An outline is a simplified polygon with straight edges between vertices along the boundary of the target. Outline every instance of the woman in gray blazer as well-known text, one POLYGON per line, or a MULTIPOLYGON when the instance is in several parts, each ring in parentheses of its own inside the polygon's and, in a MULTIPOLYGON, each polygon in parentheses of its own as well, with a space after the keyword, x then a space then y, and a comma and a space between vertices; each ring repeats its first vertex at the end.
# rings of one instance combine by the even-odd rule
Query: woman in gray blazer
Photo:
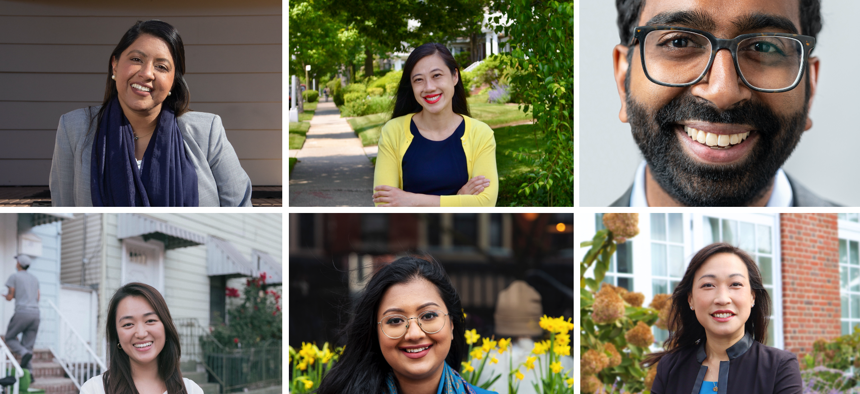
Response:
POLYGON ((52 204, 56 206, 251 206, 251 183, 226 136, 220 117, 213 114, 189 111, 190 94, 185 79, 184 47, 177 30, 165 22, 152 20, 138 23, 127 31, 111 55, 104 102, 101 106, 79 109, 63 115, 59 122, 50 177, 52 204))

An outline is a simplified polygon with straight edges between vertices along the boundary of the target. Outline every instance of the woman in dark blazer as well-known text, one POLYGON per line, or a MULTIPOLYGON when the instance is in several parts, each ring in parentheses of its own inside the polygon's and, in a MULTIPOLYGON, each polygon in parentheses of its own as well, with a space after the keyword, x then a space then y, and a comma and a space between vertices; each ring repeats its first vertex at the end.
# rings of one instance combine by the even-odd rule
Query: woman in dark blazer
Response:
POLYGON ((642 364, 656 365, 657 373, 651 390, 651 394, 717 394, 734 393, 757 394, 793 394, 802 392, 802 381, 797 358, 793 353, 766 346, 770 309, 770 299, 763 285, 761 273, 753 259, 745 251, 724 243, 717 243, 705 247, 693 257, 683 278, 673 293, 671 311, 668 321, 669 337, 664 344, 665 351, 649 354, 642 364))
POLYGON ((78 109, 62 116, 58 128, 49 183, 53 206, 251 206, 251 183, 226 136, 219 115, 189 111, 190 91, 185 80, 185 54, 181 37, 173 26, 157 19, 137 23, 128 30, 114 49, 110 57, 104 100, 101 106, 78 109))

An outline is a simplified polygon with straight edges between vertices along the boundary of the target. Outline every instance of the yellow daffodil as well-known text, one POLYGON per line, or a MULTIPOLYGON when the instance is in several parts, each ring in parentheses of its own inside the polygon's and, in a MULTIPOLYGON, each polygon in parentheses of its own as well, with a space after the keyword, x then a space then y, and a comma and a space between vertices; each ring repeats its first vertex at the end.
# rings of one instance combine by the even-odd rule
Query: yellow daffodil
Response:
POLYGON ((312 388, 314 384, 313 381, 308 380, 304 380, 303 382, 305 386, 305 389, 310 389, 312 388))
POLYGON ((497 342, 496 341, 485 338, 483 340, 482 349, 485 353, 489 353, 493 348, 495 348, 497 342))
POLYGON ((480 335, 476 333, 476 329, 472 329, 465 332, 466 342, 470 345, 475 343, 480 339, 480 335))
POLYGON ((498 359, 496 357, 492 357, 490 360, 491 363, 496 364, 498 363, 498 359))
POLYGON ((533 350, 532 353, 538 355, 544 354, 548 349, 549 351, 550 346, 548 341, 543 341, 539 342, 535 342, 533 350))
POLYGON ((554 331, 555 323, 555 319, 549 318, 545 315, 544 315, 540 318, 539 322, 539 326, 544 329, 548 331, 554 331))
POLYGON ((573 385, 574 379, 572 378, 570 378, 566 380, 566 382, 568 386, 568 387, 572 387, 573 385))
POLYGON ((526 363, 525 363, 527 370, 532 370, 534 367, 534 363, 537 359, 537 357, 532 356, 528 356, 530 357, 527 357, 526 363))
POLYGON ((516 374, 517 379, 522 380, 524 379, 524 375, 519 371, 517 371, 516 374))
POLYGON ((499 350, 499 354, 503 354, 507 349, 511 342, 511 338, 505 339, 504 338, 499 340, 498 344, 499 350))
POLYGON ((568 345, 570 342, 570 335, 566 333, 560 333, 555 335, 555 342, 557 345, 564 346, 568 345))
POLYGON ((563 368, 560 363, 560 362, 557 361, 550 364, 550 367, 554 374, 555 373, 559 373, 563 368))
POLYGON ((553 347, 553 351, 556 355, 563 356, 570 356, 571 347, 569 346, 563 346, 557 345, 553 347))
POLYGON ((299 355, 306 358, 314 356, 316 352, 314 350, 314 345, 310 343, 306 343, 302 342, 302 348, 300 352, 299 351, 299 355))
POLYGON ((475 348, 471 353, 471 355, 474 359, 481 360, 483 359, 483 352, 482 348, 475 348))
POLYGON ((322 363, 327 363, 331 360, 334 355, 334 353, 333 353, 326 347, 324 350, 324 351, 321 358, 322 359, 322 363))
POLYGON ((471 365, 471 364, 465 362, 461 362, 464 368, 464 371, 469 372, 473 372, 474 370, 474 369, 471 365))
POLYGON ((297 367, 301 370, 304 371, 307 369, 307 362, 305 361, 303 361, 299 363, 297 367))

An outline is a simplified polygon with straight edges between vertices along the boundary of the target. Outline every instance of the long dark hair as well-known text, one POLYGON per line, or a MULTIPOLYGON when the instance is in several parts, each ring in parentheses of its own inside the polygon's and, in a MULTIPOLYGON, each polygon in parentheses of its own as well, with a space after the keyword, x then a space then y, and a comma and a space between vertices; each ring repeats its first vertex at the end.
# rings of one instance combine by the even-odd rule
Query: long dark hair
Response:
POLYGON ((348 323, 340 334, 345 339, 344 353, 321 383, 318 392, 323 394, 358 393, 375 393, 386 392, 386 377, 391 369, 381 352, 377 332, 376 315, 381 299, 388 288, 396 284, 406 283, 412 280, 423 278, 435 285, 448 310, 453 326, 453 340, 445 361, 452 368, 459 372, 462 358, 467 348, 465 341, 465 322, 462 316, 460 299, 441 264, 413 257, 403 257, 380 269, 368 283, 365 289, 356 300, 348 323))
POLYGON ((109 360, 108 371, 103 374, 103 383, 106 393, 117 394, 138 394, 137 390, 132 377, 129 357, 124 351, 118 348, 119 343, 116 318, 118 305, 126 297, 135 296, 144 298, 152 307, 163 325, 165 333, 165 344, 158 356, 158 375, 165 383, 168 394, 188 394, 180 370, 180 360, 181 352, 178 334, 165 301, 161 294, 155 288, 143 283, 133 282, 120 287, 113 296, 109 304, 106 326, 107 345, 109 354, 109 360))
POLYGON ((655 365, 663 356, 696 346, 699 340, 705 340, 706 336, 705 329, 698 320, 694 310, 689 309, 689 296, 692 292, 696 272, 708 259, 717 254, 726 253, 734 254, 742 260, 748 269, 750 286, 755 296, 755 305, 752 309, 744 327, 746 333, 752 334, 754 340, 764 344, 767 340, 767 336, 771 303, 770 297, 763 285, 762 276, 758 267, 753 259, 743 250, 726 243, 714 243, 703 248, 693 257, 682 280, 677 286, 671 297, 672 302, 668 322, 669 337, 664 343, 664 351, 649 354, 643 361, 642 365, 655 365))
POLYGON ((106 78, 106 87, 102 106, 95 117, 100 124, 102 116, 109 102, 118 95, 116 81, 111 78, 113 74, 112 60, 119 60, 122 53, 142 34, 147 34, 159 38, 167 44, 173 59, 175 75, 171 93, 162 103, 173 110, 177 118, 188 111, 190 100, 190 90, 184 77, 185 71, 185 60, 184 45, 177 29, 165 22, 158 20, 150 20, 146 21, 139 21, 128 30, 114 49, 108 61, 108 72, 106 78))
POLYGON ((437 43, 426 43, 413 50, 407 59, 404 67, 402 76, 397 90, 394 108, 392 115, 392 119, 412 113, 420 112, 423 108, 415 98, 414 92, 411 85, 411 74, 416 64, 425 57, 437 54, 442 58, 452 75, 457 74, 459 79, 454 88, 454 95, 452 98, 452 109, 454 113, 467 116, 470 116, 470 114, 463 84, 462 77, 459 73, 459 67, 455 59, 450 52, 444 45, 437 43))

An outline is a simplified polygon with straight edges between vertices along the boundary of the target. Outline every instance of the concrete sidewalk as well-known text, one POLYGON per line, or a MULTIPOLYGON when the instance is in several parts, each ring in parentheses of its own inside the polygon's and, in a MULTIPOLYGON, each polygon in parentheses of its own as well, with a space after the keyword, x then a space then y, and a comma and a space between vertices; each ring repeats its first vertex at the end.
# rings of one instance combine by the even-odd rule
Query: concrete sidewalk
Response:
POLYGON ((360 141, 344 118, 340 118, 340 113, 333 102, 319 102, 312 121, 303 148, 294 155, 298 160, 290 176, 289 191, 289 206, 295 207, 304 206, 373 206, 372 200, 373 168, 360 141))

